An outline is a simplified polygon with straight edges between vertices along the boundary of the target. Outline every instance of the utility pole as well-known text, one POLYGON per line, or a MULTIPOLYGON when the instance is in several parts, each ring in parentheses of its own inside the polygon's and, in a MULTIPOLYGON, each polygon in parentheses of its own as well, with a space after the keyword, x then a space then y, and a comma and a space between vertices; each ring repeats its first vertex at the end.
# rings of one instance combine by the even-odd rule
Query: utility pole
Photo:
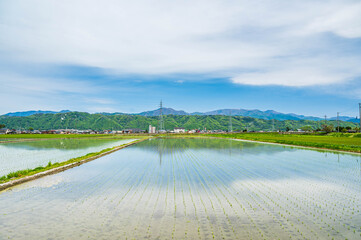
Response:
POLYGON ((359 111, 360 125, 360 130, 359 130, 361 134, 361 103, 359 103, 359 111))
POLYGON ((327 115, 324 115, 325 121, 325 125, 327 125, 327 115))
POLYGON ((337 132, 339 132, 339 112, 337 112, 337 132))
POLYGON ((274 120, 273 118, 272 120, 272 132, 274 132, 275 131, 274 120))

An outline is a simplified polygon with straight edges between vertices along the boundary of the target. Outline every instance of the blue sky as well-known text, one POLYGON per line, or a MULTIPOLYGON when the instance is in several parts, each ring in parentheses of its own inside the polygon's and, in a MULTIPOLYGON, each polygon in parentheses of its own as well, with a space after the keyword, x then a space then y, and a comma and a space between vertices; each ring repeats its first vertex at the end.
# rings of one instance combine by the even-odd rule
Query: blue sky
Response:
POLYGON ((189 112, 231 108, 258 109, 317 116, 335 116, 338 111, 343 115, 354 116, 358 115, 358 104, 361 100, 361 2, 349 0, 295 1, 277 0, 233 1, 201 0, 189 1, 97 1, 93 0, 61 1, 20 0, 0 1, 0 102, 0 114, 14 111, 37 110, 59 110, 66 109, 93 112, 138 112, 155 109, 162 98, 165 106, 189 112))

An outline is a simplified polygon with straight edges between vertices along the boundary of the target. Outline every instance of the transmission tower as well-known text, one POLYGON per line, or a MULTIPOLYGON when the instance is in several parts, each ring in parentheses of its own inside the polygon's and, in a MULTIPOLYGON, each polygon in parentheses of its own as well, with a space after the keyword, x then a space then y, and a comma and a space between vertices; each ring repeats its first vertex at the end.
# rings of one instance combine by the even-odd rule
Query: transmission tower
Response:
POLYGON ((160 102, 159 117, 159 130, 157 131, 162 132, 164 131, 164 125, 163 112, 162 99, 160 102))
POLYGON ((361 132, 361 103, 359 103, 359 108, 360 122, 360 134, 361 132))
POLYGON ((232 114, 230 109, 229 116, 229 123, 228 132, 232 132, 233 131, 232 122, 232 114))
POLYGON ((339 132, 339 112, 337 112, 337 132, 339 132))
POLYGON ((275 130, 275 126, 274 119, 272 119, 272 132, 276 131, 275 130))

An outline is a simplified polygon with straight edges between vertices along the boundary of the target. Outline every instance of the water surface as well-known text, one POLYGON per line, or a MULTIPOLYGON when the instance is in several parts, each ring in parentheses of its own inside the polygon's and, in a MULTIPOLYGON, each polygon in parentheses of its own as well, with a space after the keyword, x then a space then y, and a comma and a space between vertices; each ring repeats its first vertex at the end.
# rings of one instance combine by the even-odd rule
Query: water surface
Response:
POLYGON ((0 145, 0 176, 3 176, 11 172, 31 168, 29 169, 47 165, 49 161, 53 163, 57 162, 61 162, 88 154, 88 153, 97 152, 107 148, 118 146, 135 140, 133 139, 118 140, 112 139, 48 139, 44 140, 28 140, 20 142, 2 143, 0 145))
POLYGON ((139 143, 70 170, 21 185, 0 193, 0 239, 172 239, 347 239, 361 239, 361 179, 360 156, 356 155, 316 151, 275 145, 213 139, 153 139, 139 143))

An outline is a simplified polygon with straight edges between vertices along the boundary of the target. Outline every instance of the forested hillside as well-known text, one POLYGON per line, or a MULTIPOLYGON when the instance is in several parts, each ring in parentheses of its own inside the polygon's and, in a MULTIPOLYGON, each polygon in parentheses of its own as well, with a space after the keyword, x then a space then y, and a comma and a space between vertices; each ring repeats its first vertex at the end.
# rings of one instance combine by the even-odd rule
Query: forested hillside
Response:
MULTIPOLYGON (((138 128, 146 130, 150 124, 154 126, 158 126, 158 117, 154 116, 149 117, 137 115, 110 115, 106 116, 101 114, 92 114, 81 112, 68 112, 70 113, 47 114, 39 114, 23 117, 18 117, 0 116, 0 124, 4 124, 7 128, 22 129, 32 128, 41 130, 54 129, 83 129, 104 130, 109 129, 116 130, 120 130, 128 128, 138 128)), ((209 116, 187 115, 164 115, 165 129, 171 130, 177 127, 183 127, 187 129, 195 129, 220 130, 228 130, 229 121, 229 117, 217 115, 209 116)), ((273 129, 273 125, 272 120, 267 120, 248 117, 234 116, 232 118, 233 131, 247 129, 250 131, 257 131, 261 130, 268 131, 273 129)), ((305 126, 309 126, 313 129, 321 128, 325 121, 295 120, 288 120, 282 121, 274 120, 274 130, 298 129, 305 126)), ((340 122, 340 126, 344 127, 348 126, 354 128, 357 124, 349 122, 340 122)), ((337 126, 337 121, 328 121, 327 124, 337 126)))

